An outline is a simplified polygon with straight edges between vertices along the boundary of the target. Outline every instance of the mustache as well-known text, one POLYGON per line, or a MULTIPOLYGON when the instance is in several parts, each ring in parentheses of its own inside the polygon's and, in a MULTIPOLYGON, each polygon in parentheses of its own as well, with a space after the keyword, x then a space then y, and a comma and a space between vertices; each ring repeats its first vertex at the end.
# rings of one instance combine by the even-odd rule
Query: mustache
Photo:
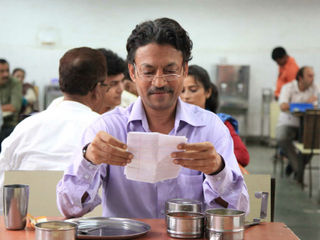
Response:
POLYGON ((154 86, 148 90, 147 94, 150 95, 157 93, 171 93, 175 92, 173 90, 173 88, 166 86, 164 86, 160 88, 154 86))

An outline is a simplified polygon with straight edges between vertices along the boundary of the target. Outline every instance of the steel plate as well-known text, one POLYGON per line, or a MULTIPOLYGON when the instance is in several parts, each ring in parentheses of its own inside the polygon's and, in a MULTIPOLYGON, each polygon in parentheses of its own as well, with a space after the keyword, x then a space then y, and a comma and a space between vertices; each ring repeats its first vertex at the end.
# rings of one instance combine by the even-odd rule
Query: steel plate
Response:
POLYGON ((89 217, 87 218, 77 218, 65 220, 65 221, 77 223, 79 229, 84 230, 96 227, 105 226, 101 228, 90 232, 86 234, 81 234, 83 233, 78 232, 77 239, 130 239, 138 237, 148 232, 152 228, 147 224, 136 220, 124 218, 116 218, 94 217, 89 217))

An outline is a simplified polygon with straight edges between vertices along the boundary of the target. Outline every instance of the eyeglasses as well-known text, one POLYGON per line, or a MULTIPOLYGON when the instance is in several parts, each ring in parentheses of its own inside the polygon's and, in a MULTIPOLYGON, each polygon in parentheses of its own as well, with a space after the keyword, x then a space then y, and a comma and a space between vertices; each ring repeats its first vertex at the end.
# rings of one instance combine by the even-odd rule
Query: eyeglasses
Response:
MULTIPOLYGON (((182 66, 180 70, 180 74, 174 73, 176 74, 165 74, 161 76, 151 75, 153 74, 142 73, 141 76, 140 76, 137 68, 134 62, 134 67, 137 72, 138 77, 143 81, 147 81, 152 82, 157 78, 161 78, 166 81, 172 81, 176 80, 181 76, 182 68, 182 66)), ((177 72, 179 71, 178 69, 177 72)))
POLYGON ((99 83, 101 83, 99 84, 103 87, 107 87, 107 91, 105 92, 108 92, 112 86, 108 86, 110 85, 104 83, 104 82, 97 82, 91 89, 90 91, 93 91, 94 89, 98 84, 99 83))

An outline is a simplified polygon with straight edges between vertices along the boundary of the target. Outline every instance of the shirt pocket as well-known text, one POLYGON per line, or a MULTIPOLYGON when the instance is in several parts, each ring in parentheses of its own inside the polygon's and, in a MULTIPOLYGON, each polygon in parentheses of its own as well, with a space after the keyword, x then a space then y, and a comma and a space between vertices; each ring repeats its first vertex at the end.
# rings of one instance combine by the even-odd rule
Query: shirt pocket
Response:
POLYGON ((177 181, 179 187, 179 191, 181 195, 180 198, 193 199, 199 200, 203 201, 203 175, 202 173, 199 175, 193 175, 179 174, 177 181))

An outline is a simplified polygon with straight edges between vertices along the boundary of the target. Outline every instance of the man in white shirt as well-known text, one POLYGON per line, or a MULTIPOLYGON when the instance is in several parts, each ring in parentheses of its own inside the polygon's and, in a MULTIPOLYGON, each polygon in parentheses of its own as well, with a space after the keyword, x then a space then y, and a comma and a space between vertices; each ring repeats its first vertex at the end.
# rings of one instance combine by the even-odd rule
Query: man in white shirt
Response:
POLYGON ((2 151, 0 157, 0 213, 2 216, 2 190, 4 179, 4 172, 10 170, 65 170, 66 167, 80 144, 83 133, 89 124, 93 122, 99 116, 98 112, 104 99, 105 93, 109 88, 108 83, 106 78, 107 68, 105 57, 97 50, 84 47, 70 50, 60 59, 59 74, 59 82, 60 88, 64 95, 64 99, 58 107, 50 109, 29 117, 18 124, 12 134, 2 142, 2 151))
POLYGON ((288 176, 293 171, 298 174, 297 179, 299 183, 302 183, 303 175, 303 171, 299 171, 299 169, 304 168, 303 158, 297 154, 294 146, 292 142, 298 135, 299 123, 299 118, 294 116, 289 112, 290 108, 290 103, 316 103, 319 90, 318 86, 314 82, 314 72, 312 68, 307 66, 300 69, 297 74, 296 80, 286 84, 282 87, 279 98, 279 103, 281 111, 278 121, 276 133, 279 146, 284 152, 288 158, 290 163, 286 170, 288 176), (292 166, 292 170, 290 169, 292 166))

